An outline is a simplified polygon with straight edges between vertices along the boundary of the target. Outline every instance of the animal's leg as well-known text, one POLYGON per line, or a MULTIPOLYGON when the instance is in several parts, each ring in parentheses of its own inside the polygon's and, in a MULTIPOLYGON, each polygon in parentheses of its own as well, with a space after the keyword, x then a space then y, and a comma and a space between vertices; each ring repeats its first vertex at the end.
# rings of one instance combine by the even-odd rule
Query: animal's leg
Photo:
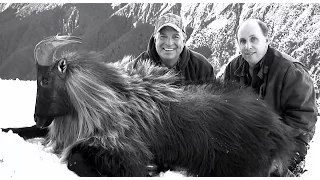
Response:
POLYGON ((110 176, 117 177, 140 176, 148 176, 147 161, 142 163, 141 156, 139 158, 134 155, 129 153, 124 150, 108 150, 101 148, 81 144, 73 147, 67 156, 68 168, 75 173, 80 176, 110 176))
POLYGON ((96 168, 87 164, 86 159, 81 153, 74 153, 76 154, 72 154, 68 160, 68 166, 67 166, 69 170, 73 171, 75 173, 79 176, 84 177, 98 177, 102 175, 97 171, 97 169, 96 168))
POLYGON ((11 130, 12 130, 13 133, 17 134, 21 137, 25 139, 29 139, 39 137, 45 137, 48 133, 49 130, 47 128, 43 129, 39 128, 35 125, 30 127, 14 128, 2 128, 0 129, 4 132, 7 132, 11 130))

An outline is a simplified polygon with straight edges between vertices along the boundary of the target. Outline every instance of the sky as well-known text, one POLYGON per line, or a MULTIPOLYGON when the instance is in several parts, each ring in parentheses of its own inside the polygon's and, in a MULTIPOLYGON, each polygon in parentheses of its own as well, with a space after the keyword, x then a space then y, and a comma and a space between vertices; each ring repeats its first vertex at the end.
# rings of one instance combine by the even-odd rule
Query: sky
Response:
MULTIPOLYGON (((27 178, 30 177, 77 177, 74 173, 68 170, 66 164, 61 163, 59 158, 50 152, 51 148, 42 146, 40 142, 43 139, 37 138, 25 142, 21 137, 11 132, 5 133, 0 131, 0 178, 7 177, 27 178)), ((0 128, 15 127, 31 126, 35 124, 33 118, 36 93, 36 81, 5 80, 0 80, 0 128)), ((316 152, 320 152, 320 131, 318 128, 310 145, 311 146, 306 157, 306 166, 307 172, 303 174, 303 177, 314 178, 320 176, 318 172, 320 169, 318 165, 320 158, 316 152)), ((160 174, 160 177, 182 177, 181 173, 168 171, 160 174)))

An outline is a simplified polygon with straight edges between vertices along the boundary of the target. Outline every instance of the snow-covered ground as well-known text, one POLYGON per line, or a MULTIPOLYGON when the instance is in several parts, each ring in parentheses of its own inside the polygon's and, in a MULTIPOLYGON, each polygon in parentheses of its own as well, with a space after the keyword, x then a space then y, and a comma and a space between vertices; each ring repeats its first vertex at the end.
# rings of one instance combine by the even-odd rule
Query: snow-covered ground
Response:
MULTIPOLYGON (((65 164, 60 163, 59 158, 50 152, 50 147, 43 147, 40 142, 41 139, 36 139, 32 141, 25 141, 17 135, 10 132, 8 133, 0 132, 0 177, 21 177, 25 178, 32 177, 77 177, 74 173, 68 170, 65 164)), ((33 115, 35 102, 36 90, 36 81, 0 80, 0 128, 15 127, 30 126, 34 125, 33 115)), ((308 171, 302 176, 307 177, 315 177, 319 176, 317 164, 320 159, 318 154, 320 151, 320 132, 319 127, 316 132, 306 159, 306 168, 308 171)), ((181 177, 181 174, 173 172, 167 172, 159 176, 163 177, 181 177)))

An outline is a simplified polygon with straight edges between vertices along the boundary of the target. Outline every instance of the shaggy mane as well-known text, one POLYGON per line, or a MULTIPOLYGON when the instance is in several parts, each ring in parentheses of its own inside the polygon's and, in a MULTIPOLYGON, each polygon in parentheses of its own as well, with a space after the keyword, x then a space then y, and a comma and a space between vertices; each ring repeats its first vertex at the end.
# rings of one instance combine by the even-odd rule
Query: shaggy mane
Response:
MULTIPOLYGON (((132 143, 124 143, 130 141, 137 141, 139 146, 143 143, 141 135, 149 132, 140 133, 139 131, 147 131, 151 132, 155 130, 155 121, 161 125, 160 110, 158 104, 161 103, 165 107, 167 102, 174 102, 181 98, 182 89, 172 85, 179 79, 174 72, 170 71, 166 68, 154 66, 150 61, 141 62, 138 68, 134 70, 129 66, 132 59, 129 55, 119 62, 109 64, 103 63, 103 56, 92 52, 82 52, 80 53, 70 53, 64 56, 68 60, 67 78, 65 84, 71 102, 74 107, 74 112, 66 116, 55 119, 50 128, 50 138, 51 142, 55 147, 55 151, 60 152, 64 149, 73 147, 75 142, 85 141, 93 137, 97 138, 92 144, 98 143, 105 148, 129 148, 135 151, 136 147, 131 146, 132 143), (135 129, 135 131, 131 130, 132 134, 128 136, 129 129, 135 129), (108 143, 103 145, 99 142, 108 143), (125 144, 118 144, 122 142, 125 144), (119 138, 122 138, 120 142, 119 138)), ((147 147, 140 147, 137 149, 144 149, 146 154, 151 154, 147 147)))

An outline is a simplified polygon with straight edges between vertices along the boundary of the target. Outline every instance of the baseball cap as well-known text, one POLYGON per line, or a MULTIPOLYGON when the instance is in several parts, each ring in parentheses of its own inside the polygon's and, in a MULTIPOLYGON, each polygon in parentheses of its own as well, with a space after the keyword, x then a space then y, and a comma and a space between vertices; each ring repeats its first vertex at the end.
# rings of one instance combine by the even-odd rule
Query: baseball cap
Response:
POLYGON ((173 28, 179 32, 179 33, 181 32, 185 33, 185 28, 183 24, 182 19, 180 16, 170 13, 168 13, 159 17, 155 24, 154 34, 155 34, 161 30, 164 26, 169 26, 173 28))

